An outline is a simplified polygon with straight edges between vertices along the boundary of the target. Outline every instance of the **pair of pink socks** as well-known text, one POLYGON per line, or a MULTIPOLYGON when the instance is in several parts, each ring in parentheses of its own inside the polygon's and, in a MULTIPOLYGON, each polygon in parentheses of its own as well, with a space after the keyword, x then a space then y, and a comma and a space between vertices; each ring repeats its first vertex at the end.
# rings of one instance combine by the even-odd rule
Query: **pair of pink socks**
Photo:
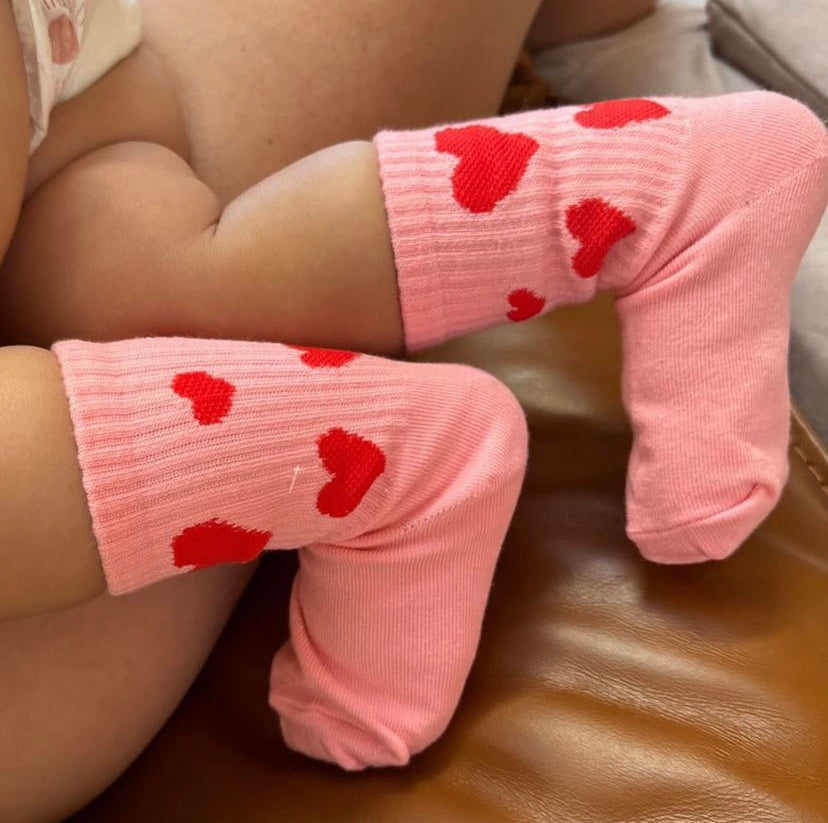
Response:
MULTIPOLYGON (((458 701, 475 652, 492 573, 516 500, 525 467, 526 435, 522 413, 507 389, 481 372, 461 366, 404 364, 344 352, 252 343, 152 338, 104 345, 65 341, 55 347, 65 378, 94 529, 110 590, 120 594, 172 575, 222 562, 247 562, 265 549, 300 548, 300 568, 291 600, 291 640, 274 658, 270 697, 291 747, 352 769, 403 763, 441 734, 458 701)), ((773 508, 786 478, 788 293, 797 266, 828 199, 825 128, 806 108, 774 94, 754 93, 698 101, 678 99, 616 101, 376 138, 397 268, 406 337, 412 351, 498 323, 522 322, 556 306, 590 299, 598 289, 615 289, 624 336, 624 398, 636 435, 628 475, 628 532, 647 558, 679 564, 728 556, 773 508)))

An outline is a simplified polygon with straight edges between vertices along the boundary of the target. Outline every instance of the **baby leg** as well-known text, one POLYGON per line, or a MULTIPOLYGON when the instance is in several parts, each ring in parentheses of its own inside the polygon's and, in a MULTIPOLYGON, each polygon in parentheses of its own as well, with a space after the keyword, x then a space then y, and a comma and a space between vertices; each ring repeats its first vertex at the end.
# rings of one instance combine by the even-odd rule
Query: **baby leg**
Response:
POLYGON ((10 617, 84 601, 103 584, 83 491, 66 400, 56 358, 42 349, 0 348, 0 622, 0 764, 0 819, 9 822, 64 819, 107 786, 142 750, 181 700, 218 636, 254 567, 228 566, 170 580, 129 597, 117 598, 104 594, 80 607, 15 619, 10 617))
POLYGON ((164 334, 285 341, 391 355, 402 351, 403 340, 394 264, 381 191, 376 154, 371 144, 354 142, 322 150, 260 183, 221 210, 216 197, 175 153, 147 143, 122 144, 94 152, 50 181, 28 201, 0 276, 0 333, 10 342, 49 346, 54 340, 75 337, 97 340, 164 334))
MULTIPOLYGON (((148 227, 108 206, 126 272, 110 277, 106 299, 92 311, 79 306, 108 279, 101 265, 77 263, 62 273, 52 245, 50 266, 23 260, 9 281, 33 289, 46 272, 67 283, 51 301, 23 301, 43 318, 77 311, 97 336, 115 335, 105 309, 142 277, 153 289, 140 304, 129 292, 128 312, 138 309, 144 324, 158 302, 171 311, 163 322, 183 322, 186 334, 247 335, 387 352, 400 348, 403 329, 407 348, 418 349, 498 323, 523 321, 560 304, 589 300, 599 288, 616 290, 625 339, 624 394, 636 435, 628 475, 628 532, 648 558, 661 562, 695 562, 729 556, 773 508, 785 481, 788 410, 786 359, 789 287, 828 196, 825 127, 804 107, 778 95, 756 93, 705 100, 634 100, 531 113, 459 126, 377 136, 383 191, 372 147, 357 143, 327 150, 290 168, 243 196, 190 242, 173 232, 181 223, 165 214, 183 213, 191 235, 200 215, 162 196, 148 227), (393 256, 384 222, 390 218, 393 256)), ((88 230, 85 245, 73 241, 81 260, 94 258, 95 243, 88 230)), ((67 332, 58 321, 48 333, 67 332)), ((175 197, 186 190, 178 180, 175 197)))
POLYGON ((0 504, 0 620, 65 607, 88 600, 104 590, 103 580, 81 478, 69 412, 57 360, 46 350, 25 347, 0 348, 0 408, 3 414, 0 429, 0 476, 3 480, 0 504))
POLYGON ((171 338, 97 344, 72 341, 57 344, 54 354, 33 350, 8 350, 15 368, 6 381, 16 388, 5 403, 3 476, 18 478, 22 493, 0 501, 0 566, 11 569, 2 595, 3 618, 65 605, 95 596, 106 582, 112 594, 125 594, 162 579, 224 563, 251 561, 264 549, 302 548, 291 608, 291 641, 274 660, 270 702, 279 712, 289 745, 350 769, 403 763, 441 734, 455 708, 475 652, 495 562, 517 498, 526 459, 526 425, 516 401, 502 385, 482 372, 462 366, 398 363, 346 352, 266 344, 171 338))
POLYGON ((78 607, 18 619, 0 620, 0 730, 0 819, 7 823, 63 820, 107 787, 144 749, 183 698, 212 649, 255 567, 225 566, 172 579, 125 597, 101 596, 78 607))
POLYGON ((765 91, 706 99, 619 100, 416 132, 382 134, 377 137, 402 303, 407 348, 417 349, 494 324, 523 321, 557 306, 590 300, 599 289, 616 291, 624 354, 623 395, 635 433, 627 484, 627 532, 648 559, 669 564, 727 558, 774 507, 786 479, 789 412, 787 377, 788 308, 791 283, 828 200, 828 135, 823 124, 800 103, 765 91))
MULTIPOLYGON (((459 126, 377 136, 383 190, 372 146, 351 143, 321 152, 266 180, 219 213, 218 204, 179 161, 179 175, 142 173, 143 163, 107 168, 105 154, 66 174, 29 209, 33 221, 40 214, 44 236, 66 238, 41 251, 31 240, 10 250, 8 282, 26 298, 12 301, 8 324, 25 321, 46 340, 77 333, 102 338, 151 333, 255 337, 390 353, 405 345, 413 350, 498 323, 523 321, 560 304, 588 300, 601 288, 617 291, 625 346, 624 393, 636 436, 628 476, 628 531, 646 557, 659 562, 696 562, 730 555, 772 509, 785 482, 788 415, 786 357, 789 285, 826 202, 826 131, 804 107, 778 95, 756 93, 705 100, 634 100, 531 113, 459 126), (85 228, 62 216, 69 209, 85 217, 85 228), (48 293, 44 276, 56 283, 50 300, 36 299, 48 293), (99 237, 108 237, 112 253, 101 255, 99 237), (390 218, 393 255, 385 223, 390 218)), ((107 152, 146 152, 146 147, 125 146, 107 152)), ((22 237, 36 225, 23 219, 22 237)))
MULTIPOLYGON (((332 3, 320 0, 311 14, 321 25, 302 25, 310 8, 305 0, 287 3, 258 0, 241 8, 222 0, 193 4, 180 0, 146 0, 147 35, 174 67, 194 114, 188 124, 199 158, 229 198, 294 157, 304 156, 317 146, 361 134, 367 137, 381 125, 423 125, 441 118, 493 112, 514 58, 530 2, 439 2, 332 3), (370 7, 384 30, 367 55, 361 22, 370 7), (430 35, 437 24, 452 34, 441 42, 439 54, 430 35), (384 20, 393 10, 404 22, 392 37, 384 20), (478 62, 474 71, 460 71, 472 58, 478 62), (244 116, 243 136, 235 127, 240 115, 244 116), (238 42, 253 43, 240 52, 238 42), (448 12, 455 23, 444 25, 448 12), (361 92, 370 83, 372 95, 361 92)), ((12 814, 0 803, 0 819, 60 819, 82 800, 94 795, 143 747, 186 689, 229 612, 247 568, 233 566, 176 578, 126 598, 101 598, 79 608, 25 622, 4 622, 0 642, 5 660, 42 682, 42 701, 38 703, 26 677, 21 677, 18 689, 4 677, 0 702, 19 722, 25 735, 15 735, 0 755, 3 764, 13 752, 18 769, 0 778, 0 796, 13 799, 12 814), (112 744, 111 761, 103 763, 104 740, 112 744), (159 679, 164 673, 178 676, 174 685, 159 679), (188 626, 175 634, 169 628, 182 622, 188 626), (82 647, 82 660, 66 651, 82 647), (129 738, 133 743, 119 752, 119 744, 129 738), (159 633, 170 643, 159 648, 159 633), (113 682, 121 701, 113 701, 113 682), (66 738, 57 741, 58 726, 66 738)), ((4 63, 0 94, 11 88, 4 63)), ((13 729, 3 718, 0 728, 13 729)))

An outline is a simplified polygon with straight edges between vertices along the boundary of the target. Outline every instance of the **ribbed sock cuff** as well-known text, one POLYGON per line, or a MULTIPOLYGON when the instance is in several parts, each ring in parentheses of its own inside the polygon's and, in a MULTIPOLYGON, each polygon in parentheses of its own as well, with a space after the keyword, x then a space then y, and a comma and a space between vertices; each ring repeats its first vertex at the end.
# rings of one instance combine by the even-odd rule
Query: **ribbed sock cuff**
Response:
POLYGON ((586 128, 575 120, 584 107, 526 112, 508 117, 413 132, 381 132, 375 139, 397 270, 407 348, 417 350, 494 325, 525 320, 556 306, 587 301, 598 288, 616 288, 631 280, 660 241, 677 207, 676 189, 681 185, 682 160, 688 129, 684 118, 673 117, 613 130, 586 128), (606 219, 618 219, 619 211, 635 227, 608 251, 605 262, 590 272, 576 262, 595 255, 596 249, 583 247, 607 233, 606 219), (579 237, 577 222, 588 224, 588 235, 579 237))

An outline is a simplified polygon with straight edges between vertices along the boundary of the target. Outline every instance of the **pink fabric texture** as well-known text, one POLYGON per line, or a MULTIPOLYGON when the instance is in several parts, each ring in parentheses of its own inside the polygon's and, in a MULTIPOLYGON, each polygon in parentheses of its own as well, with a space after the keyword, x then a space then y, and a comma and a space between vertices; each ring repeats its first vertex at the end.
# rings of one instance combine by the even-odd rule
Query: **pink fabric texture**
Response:
POLYGON ((110 590, 118 595, 170 576, 219 563, 250 561, 264 549, 299 548, 300 566, 291 599, 291 638, 273 660, 270 702, 279 713, 286 742, 297 750, 351 769, 403 763, 441 734, 456 707, 476 650, 493 571, 525 471, 527 439, 524 416, 512 394, 494 378, 466 366, 405 364, 346 352, 210 340, 138 339, 117 343, 62 342, 54 346, 64 377, 93 524, 110 590))
POLYGON ((828 201, 825 126, 805 107, 777 94, 755 92, 702 100, 676 99, 610 101, 589 106, 523 113, 504 118, 414 132, 382 132, 376 140, 397 268, 407 345, 414 351, 494 324, 524 321, 556 306, 588 300, 600 289, 615 289, 623 336, 623 396, 635 432, 627 483, 628 532, 646 558, 665 563, 689 563, 732 554, 775 505, 787 477, 789 289, 799 263, 828 201))

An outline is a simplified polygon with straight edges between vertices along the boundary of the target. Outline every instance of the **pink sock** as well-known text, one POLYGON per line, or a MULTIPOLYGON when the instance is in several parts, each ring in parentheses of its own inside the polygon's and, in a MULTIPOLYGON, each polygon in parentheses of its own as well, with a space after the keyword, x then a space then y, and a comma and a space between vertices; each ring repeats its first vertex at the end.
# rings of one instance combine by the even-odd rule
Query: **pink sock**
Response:
POLYGON ((291 598, 291 639, 274 658, 270 696, 289 746, 350 769, 405 763, 442 733, 458 701, 475 653, 493 570, 521 485, 526 460, 526 421, 512 394, 492 377, 465 366, 406 364, 336 351, 210 340, 141 339, 109 344, 63 342, 54 347, 63 372, 95 534, 110 590, 118 595, 173 575, 221 563, 252 561, 262 550, 299 547, 300 567, 291 598))
POLYGON ((523 321, 559 305, 589 300, 598 289, 616 289, 624 346, 623 394, 635 435, 627 486, 628 533, 646 557, 660 562, 683 563, 728 556, 773 508, 786 479, 789 401, 787 386, 788 300, 790 284, 828 199, 825 128, 806 108, 784 97, 759 92, 701 100, 675 99, 614 101, 583 107, 532 112, 477 123, 416 132, 380 134, 376 139, 396 261, 408 348, 418 349, 499 323, 523 321))

